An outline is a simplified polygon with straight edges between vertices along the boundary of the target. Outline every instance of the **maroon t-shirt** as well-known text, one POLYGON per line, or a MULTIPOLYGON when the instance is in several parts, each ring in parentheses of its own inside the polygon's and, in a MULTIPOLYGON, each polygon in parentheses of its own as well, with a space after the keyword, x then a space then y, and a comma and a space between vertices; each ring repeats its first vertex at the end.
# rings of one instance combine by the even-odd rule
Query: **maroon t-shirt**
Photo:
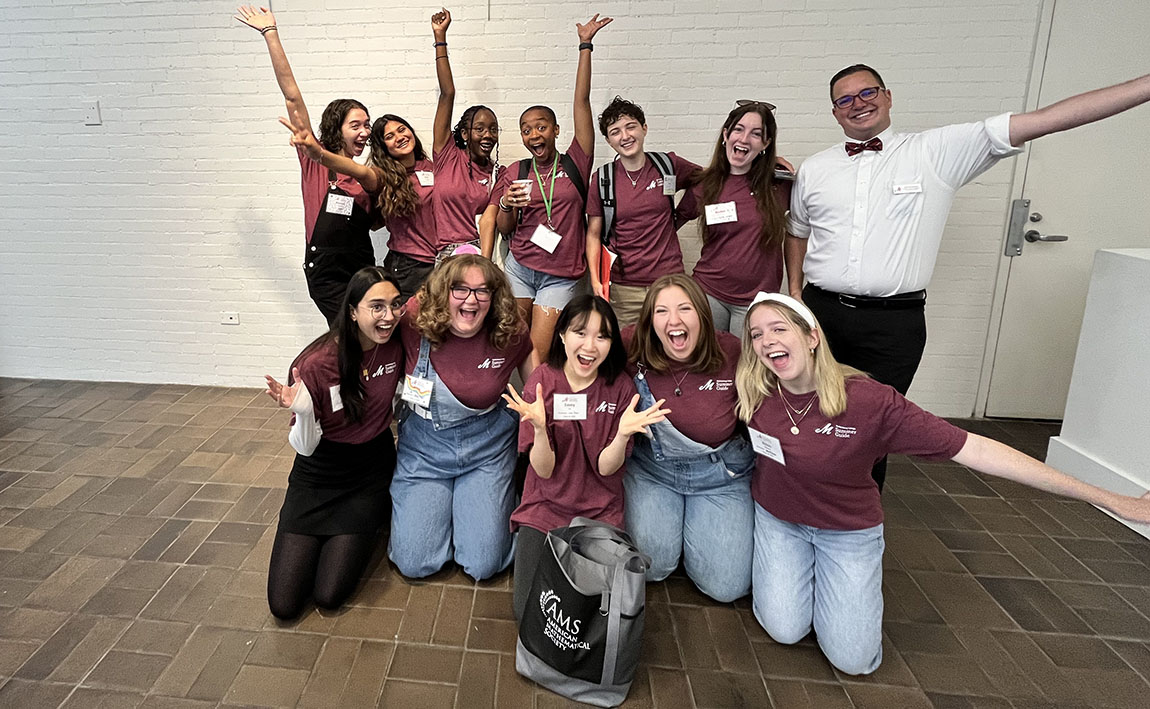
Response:
POLYGON ((483 166, 470 162, 467 151, 458 147, 453 140, 449 140, 446 146, 434 155, 435 187, 433 197, 438 244, 440 249, 450 245, 474 240, 478 237, 476 217, 484 212, 488 205, 493 188, 492 181, 493 164, 483 166))
POLYGON ((419 172, 433 173, 433 163, 427 160, 420 160, 407 172, 421 203, 413 215, 390 217, 385 222, 390 235, 388 248, 425 263, 433 263, 437 254, 436 219, 433 195, 435 191, 434 184, 426 186, 421 185, 418 176, 419 172))
POLYGON ((365 404, 361 422, 353 424, 346 420, 338 393, 340 382, 336 344, 330 343, 292 364, 300 369, 300 377, 310 393, 316 418, 322 428, 322 438, 343 443, 364 443, 372 440, 392 425, 392 402, 404 365, 404 352, 398 337, 393 336, 388 341, 363 353, 362 367, 370 372, 365 385, 365 404), (338 394, 333 397, 333 386, 338 394))
MULTIPOLYGON (((717 447, 733 437, 737 421, 735 410, 737 395, 734 379, 741 348, 740 339, 727 332, 715 332, 726 360, 717 372, 706 374, 688 372, 681 365, 673 364, 668 374, 645 369, 645 378, 655 399, 667 399, 664 408, 671 410, 667 418, 679 432, 694 441, 712 447, 717 447), (674 395, 677 385, 682 395, 674 395)), ((621 333, 624 343, 631 343, 635 326, 624 327, 621 333)), ((637 374, 637 366, 629 364, 626 372, 633 377, 637 374)))
MULTIPOLYGON (((526 324, 521 324, 521 336, 503 351, 491 346, 486 326, 470 338, 461 338, 449 332, 440 348, 431 347, 430 360, 440 378, 455 397, 466 406, 477 409, 484 409, 500 401, 513 372, 530 354, 532 346, 526 324)), ((406 374, 414 373, 418 360, 421 336, 414 323, 419 311, 419 299, 413 296, 409 301, 400 331, 406 356, 406 374)))
MULTIPOLYGON (((963 448, 968 433, 916 406, 889 386, 859 375, 846 380, 847 410, 833 419, 827 419, 819 410, 817 401, 798 425, 800 434, 791 435, 791 423, 778 392, 765 399, 750 421, 751 428, 779 439, 786 465, 757 454, 752 483, 752 495, 755 501, 775 517, 793 523, 834 530, 854 530, 872 527, 884 521, 880 493, 871 473, 872 466, 887 454, 908 454, 931 460, 950 460, 963 448)), ((811 395, 787 397, 792 404, 803 407, 811 395)))
MULTIPOLYGON (((560 161, 557 166, 551 215, 551 226, 562 237, 552 254, 530 241, 538 225, 547 223, 547 212, 543 195, 550 195, 552 183, 551 176, 555 163, 540 167, 537 178, 534 169, 528 171, 528 179, 533 179, 529 204, 520 210, 522 218, 510 243, 511 252, 520 264, 540 272, 565 278, 580 278, 586 269, 585 205, 574 182, 574 177, 567 175, 560 161)), ((566 153, 580 170, 582 181, 587 181, 591 173, 592 156, 585 153, 575 139, 566 153)), ((518 163, 514 163, 502 171, 495 189, 492 193, 490 203, 496 204, 509 185, 518 178, 518 163)))
MULTIPOLYGON (((619 257, 612 269, 612 281, 620 285, 647 286, 662 275, 684 272, 682 255, 673 220, 669 197, 663 194, 663 179, 653 162, 648 158, 639 172, 628 176, 620 161, 615 160, 608 164, 613 171, 616 202, 614 229, 609 248, 619 257)), ((702 168, 670 152, 676 182, 684 180, 702 168)), ((603 210, 597 181, 593 176, 588 197, 587 211, 588 217, 603 217, 603 210)))
MULTIPOLYGON (((296 148, 301 168, 301 185, 303 198, 306 241, 310 243, 315 225, 329 187, 329 169, 310 159, 302 149, 296 148)), ((374 199, 372 195, 366 192, 357 179, 335 172, 336 185, 352 198, 365 212, 372 212, 374 199)))
MULTIPOLYGON (((569 524, 574 517, 583 516, 622 527, 624 514, 623 479, 625 464, 611 476, 603 476, 598 473, 598 456, 616 435, 620 418, 636 392, 632 380, 621 373, 611 385, 599 376, 590 386, 578 393, 586 395, 587 419, 579 421, 553 420, 553 396, 573 393, 563 372, 544 364, 535 370, 524 385, 523 397, 527 402, 535 401, 536 384, 542 383, 546 409, 548 438, 555 453, 555 467, 551 478, 543 479, 529 466, 520 505, 511 516, 512 529, 525 525, 544 532, 569 524)), ((519 452, 528 452, 534 441, 534 428, 530 423, 520 422, 519 452)), ((632 441, 625 450, 630 454, 632 441)))
MULTIPOLYGON (((715 204, 734 201, 738 221, 708 226, 708 243, 704 244, 692 275, 706 293, 724 302, 736 305, 748 305, 759 291, 777 292, 782 282, 783 262, 781 245, 767 252, 759 244, 762 221, 746 175, 730 175, 726 181, 715 204)), ((705 207, 702 203, 702 185, 696 185, 686 193, 677 209, 682 219, 705 218, 705 207)), ((782 188, 775 187, 776 196, 781 200, 786 191, 782 188)))

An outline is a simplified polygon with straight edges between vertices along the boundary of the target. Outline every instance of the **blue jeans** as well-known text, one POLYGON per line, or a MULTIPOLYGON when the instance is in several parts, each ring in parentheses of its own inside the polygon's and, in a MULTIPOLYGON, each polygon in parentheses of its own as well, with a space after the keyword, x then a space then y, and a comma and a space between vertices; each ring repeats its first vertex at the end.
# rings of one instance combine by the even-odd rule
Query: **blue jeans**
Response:
POLYGON ((716 330, 729 332, 742 339, 745 316, 749 309, 749 305, 738 305, 727 303, 707 294, 707 299, 710 306, 716 330))
POLYGON ((569 279, 541 272, 521 264, 509 252, 504 262, 504 271, 511 286, 513 297, 518 298, 531 298, 535 305, 562 310, 572 298, 580 292, 581 279, 569 279))
POLYGON ((652 563, 647 575, 649 581, 663 580, 677 567, 681 555, 688 575, 705 594, 721 602, 732 601, 746 594, 750 588, 754 524, 754 503, 751 496, 749 471, 736 477, 728 471, 722 460, 712 461, 705 457, 654 459, 649 442, 638 434, 624 479, 626 525, 640 549, 651 557, 652 563))
POLYGON ((753 607, 757 620, 773 639, 782 644, 793 644, 805 637, 813 627, 820 647, 832 665, 846 674, 861 675, 874 672, 882 661, 881 630, 883 612, 882 583, 883 525, 852 531, 826 530, 779 520, 755 503, 753 607))
POLYGON ((388 555, 405 576, 419 578, 435 573, 453 558, 467 574, 478 580, 492 576, 508 566, 513 555, 509 519, 514 504, 512 482, 516 459, 517 420, 501 405, 487 413, 469 419, 453 427, 435 430, 432 421, 412 413, 400 424, 396 469, 391 485, 393 512, 388 555))

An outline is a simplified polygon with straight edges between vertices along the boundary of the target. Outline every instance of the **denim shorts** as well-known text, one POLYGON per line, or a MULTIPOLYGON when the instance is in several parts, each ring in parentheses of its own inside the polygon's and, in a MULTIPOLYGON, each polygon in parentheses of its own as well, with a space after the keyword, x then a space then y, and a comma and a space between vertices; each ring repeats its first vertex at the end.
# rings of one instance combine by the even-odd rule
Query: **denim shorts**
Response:
POLYGON ((511 285, 513 295, 517 298, 531 298, 536 305, 562 310, 579 291, 581 279, 570 279, 544 273, 518 263, 509 251, 504 264, 504 271, 511 285))

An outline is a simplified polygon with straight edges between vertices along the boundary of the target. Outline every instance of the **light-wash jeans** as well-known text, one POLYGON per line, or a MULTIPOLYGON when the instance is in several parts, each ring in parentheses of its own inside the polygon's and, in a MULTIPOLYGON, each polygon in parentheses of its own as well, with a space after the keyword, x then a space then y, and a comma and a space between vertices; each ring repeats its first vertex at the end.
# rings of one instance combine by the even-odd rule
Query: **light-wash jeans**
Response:
POLYGON ((883 611, 882 583, 883 525, 852 531, 826 530, 779 520, 755 503, 753 607, 757 620, 773 639, 782 644, 793 644, 805 637, 813 627, 820 647, 832 665, 846 674, 862 675, 874 672, 882 661, 881 630, 883 611))
POLYGON ((745 316, 750 307, 731 304, 717 299, 708 294, 707 299, 710 306, 716 330, 729 332, 742 339, 745 316))

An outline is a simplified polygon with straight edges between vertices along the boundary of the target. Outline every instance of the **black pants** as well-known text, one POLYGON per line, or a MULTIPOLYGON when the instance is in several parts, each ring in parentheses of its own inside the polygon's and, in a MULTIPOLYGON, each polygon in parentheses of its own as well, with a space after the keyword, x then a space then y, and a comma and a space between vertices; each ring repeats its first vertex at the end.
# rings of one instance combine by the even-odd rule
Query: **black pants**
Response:
POLYGON ((424 263, 405 254, 390 250, 385 257, 383 267, 388 273, 396 278, 400 285, 401 300, 405 302, 415 293, 426 279, 434 267, 434 263, 424 263))
POLYGON ((518 530, 518 534, 513 572, 513 608, 516 620, 520 621, 526 608, 536 570, 540 560, 547 549, 546 534, 530 527, 520 526, 518 530))
MULTIPOLYGON (((824 336, 836 360, 866 372, 875 380, 891 386, 904 396, 909 389, 922 357, 926 342, 926 329, 924 305, 900 308, 851 307, 840 302, 836 294, 807 285, 803 292, 803 301, 812 311, 821 324, 824 336)), ((885 457, 874 466, 872 473, 881 490, 885 481, 886 461, 885 457)))

